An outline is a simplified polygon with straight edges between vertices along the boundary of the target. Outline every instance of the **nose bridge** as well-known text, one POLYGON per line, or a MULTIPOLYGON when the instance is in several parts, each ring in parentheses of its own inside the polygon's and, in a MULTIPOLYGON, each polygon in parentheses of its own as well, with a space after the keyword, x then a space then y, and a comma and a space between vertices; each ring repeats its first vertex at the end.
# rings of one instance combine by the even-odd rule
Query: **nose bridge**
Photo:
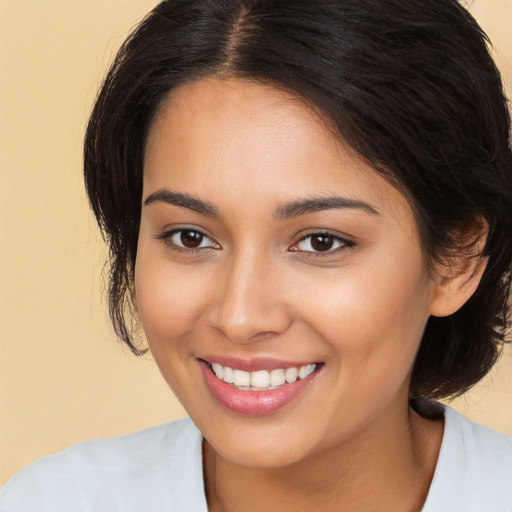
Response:
POLYGON ((279 285, 276 281, 276 270, 270 257, 254 248, 247 248, 236 251, 226 263, 224 269, 219 275, 219 285, 217 298, 210 315, 210 324, 219 329, 231 340, 238 343, 247 343, 255 340, 258 335, 265 334, 277 334, 283 332, 289 324, 289 320, 285 305, 279 298, 279 285))

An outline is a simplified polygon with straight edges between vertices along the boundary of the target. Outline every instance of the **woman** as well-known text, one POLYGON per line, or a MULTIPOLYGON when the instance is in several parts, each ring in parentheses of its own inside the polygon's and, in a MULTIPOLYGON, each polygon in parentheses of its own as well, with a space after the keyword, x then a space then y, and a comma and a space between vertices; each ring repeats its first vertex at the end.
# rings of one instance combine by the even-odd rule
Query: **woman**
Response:
POLYGON ((191 418, 120 438, 85 443, 29 466, 6 484, 0 499, 1 510, 101 510, 250 511, 254 510, 391 511, 509 511, 512 506, 512 440, 471 423, 434 400, 460 394, 484 377, 496 360, 507 331, 512 253, 512 155, 508 139, 510 124, 499 75, 488 53, 485 36, 470 15, 453 0, 277 0, 172 0, 159 4, 123 45, 101 89, 89 123, 85 144, 85 180, 90 202, 111 249, 110 312, 117 333, 137 354, 142 352, 135 335, 139 321, 160 370, 191 418))

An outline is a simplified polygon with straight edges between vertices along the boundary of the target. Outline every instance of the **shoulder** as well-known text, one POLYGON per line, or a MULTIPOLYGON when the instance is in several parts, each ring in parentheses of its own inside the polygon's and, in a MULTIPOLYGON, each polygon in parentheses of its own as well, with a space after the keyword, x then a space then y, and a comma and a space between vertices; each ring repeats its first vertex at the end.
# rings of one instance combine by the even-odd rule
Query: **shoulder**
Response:
POLYGON ((45 457, 28 466, 13 477, 0 491, 0 512, 39 511, 124 510, 189 510, 189 508, 171 508, 182 500, 187 500, 190 495, 203 495, 201 460, 201 435, 188 418, 124 436, 108 439, 83 442, 57 454, 45 457))
POLYGON ((480 512, 485 509, 495 512, 510 512, 512 508, 512 438, 471 422, 447 406, 445 412, 445 430, 437 465, 424 512, 480 512))

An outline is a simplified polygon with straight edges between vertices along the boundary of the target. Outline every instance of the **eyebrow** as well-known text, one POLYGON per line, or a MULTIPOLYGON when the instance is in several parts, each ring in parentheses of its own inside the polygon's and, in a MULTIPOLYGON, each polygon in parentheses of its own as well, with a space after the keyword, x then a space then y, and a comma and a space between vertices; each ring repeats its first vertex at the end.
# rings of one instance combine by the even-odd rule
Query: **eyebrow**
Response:
MULTIPOLYGON (((379 211, 371 205, 365 202, 359 200, 337 196, 329 196, 331 197, 310 198, 286 203, 277 208, 274 214, 274 219, 279 220, 285 220, 320 211, 335 209, 350 209, 361 210, 372 215, 379 215, 379 211)), ((161 202, 189 209, 206 216, 213 217, 220 217, 218 209, 211 203, 202 200, 185 193, 174 192, 166 189, 160 189, 149 195, 144 201, 144 205, 149 205, 154 203, 161 202)))
POLYGON ((161 189, 151 194, 143 201, 145 206, 158 202, 169 204, 186 208, 206 216, 215 217, 219 217, 219 213, 216 207, 212 204, 194 197, 188 194, 169 191, 170 190, 161 189))
POLYGON ((320 211, 335 209, 351 209, 360 210, 373 215, 379 215, 379 211, 371 205, 365 202, 359 200, 336 196, 329 196, 331 197, 311 198, 287 203, 279 207, 274 214, 274 218, 278 220, 284 220, 320 211))

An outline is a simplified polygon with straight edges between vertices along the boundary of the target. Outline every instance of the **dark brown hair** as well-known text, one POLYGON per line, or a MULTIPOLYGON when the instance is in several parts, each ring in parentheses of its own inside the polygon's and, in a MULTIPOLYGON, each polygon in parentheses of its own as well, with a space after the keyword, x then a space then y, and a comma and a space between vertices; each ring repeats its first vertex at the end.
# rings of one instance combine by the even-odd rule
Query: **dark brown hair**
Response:
POLYGON ((137 354, 141 352, 132 335, 133 281, 141 207, 143 160, 146 137, 159 106, 174 87, 203 76, 221 74, 270 83, 297 94, 320 110, 335 126, 340 136, 380 173, 404 193, 414 210, 427 260, 438 260, 462 243, 453 235, 474 218, 484 218, 490 227, 484 254, 490 259, 477 291, 459 311, 446 318, 429 318, 413 371, 411 397, 434 398, 459 394, 481 379, 495 362, 506 333, 512 257, 512 155, 509 142, 510 119, 498 72, 489 54, 487 38, 473 18, 454 0, 185 0, 170 0, 160 3, 134 31, 120 49, 100 91, 89 121, 85 142, 85 180, 90 203, 110 248, 109 305, 115 331, 137 354))

